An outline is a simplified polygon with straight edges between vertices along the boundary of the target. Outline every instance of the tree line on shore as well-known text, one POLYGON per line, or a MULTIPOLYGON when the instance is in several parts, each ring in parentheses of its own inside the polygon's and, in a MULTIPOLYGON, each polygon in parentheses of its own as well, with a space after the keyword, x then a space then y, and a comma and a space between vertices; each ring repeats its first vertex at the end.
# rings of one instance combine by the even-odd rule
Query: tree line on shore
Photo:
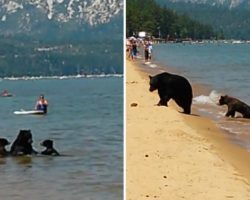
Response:
POLYGON ((65 43, 59 42, 52 42, 28 41, 30 40, 25 41, 13 38, 6 38, 0 37, 0 77, 8 77, 15 76, 13 77, 28 76, 44 76, 88 74, 122 74, 123 72, 122 40, 114 40, 94 41, 66 42, 65 43))
MULTIPOLYGON (((227 7, 229 6, 221 5, 212 5, 204 3, 196 3, 180 1, 171 2, 170 0, 156 0, 160 5, 165 6, 174 10, 178 13, 187 15, 193 19, 197 19, 200 22, 204 24, 211 24, 214 30, 218 32, 223 32, 225 39, 248 40, 250 40, 250 5, 246 2, 242 2, 239 6, 232 8, 227 7)), ((226 1, 223 2, 226 3, 226 1)))
POLYGON ((127 0, 126 24, 127 26, 126 35, 128 36, 137 35, 141 31, 145 31, 149 35, 158 38, 168 39, 172 39, 189 38, 194 40, 205 39, 223 39, 223 33, 214 31, 211 25, 203 24, 197 21, 191 19, 185 15, 179 15, 174 11, 166 7, 162 7, 155 2, 155 0, 127 0))

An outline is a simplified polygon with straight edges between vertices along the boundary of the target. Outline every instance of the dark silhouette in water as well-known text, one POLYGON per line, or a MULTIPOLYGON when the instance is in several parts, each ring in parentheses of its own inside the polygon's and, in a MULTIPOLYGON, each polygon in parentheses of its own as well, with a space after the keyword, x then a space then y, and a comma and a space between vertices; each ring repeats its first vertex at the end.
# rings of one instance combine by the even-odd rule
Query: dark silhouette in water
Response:
POLYGON ((51 140, 47 140, 49 139, 45 140, 41 143, 41 146, 47 147, 46 148, 45 150, 41 152, 41 154, 46 155, 58 156, 60 155, 57 151, 53 146, 53 141, 51 140))
POLYGON ((9 154, 9 153, 5 148, 5 146, 9 145, 10 143, 7 139, 3 138, 0 138, 0 156, 2 157, 10 155, 9 154))
POLYGON ((32 145, 33 141, 32 138, 32 134, 30 130, 20 130, 20 131, 17 137, 12 145, 10 150, 10 154, 15 156, 22 155, 26 155, 37 154, 37 152, 33 149, 32 145))

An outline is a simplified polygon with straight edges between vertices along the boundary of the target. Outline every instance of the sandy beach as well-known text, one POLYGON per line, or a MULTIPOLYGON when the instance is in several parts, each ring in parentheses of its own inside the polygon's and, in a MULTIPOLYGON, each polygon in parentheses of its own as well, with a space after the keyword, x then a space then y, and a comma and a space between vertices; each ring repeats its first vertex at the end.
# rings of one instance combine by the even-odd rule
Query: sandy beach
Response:
POLYGON ((176 200, 180 199, 197 200, 218 200, 229 199, 246 200, 250 199, 250 170, 248 169, 250 162, 250 153, 244 149, 230 142, 222 132, 213 122, 206 118, 198 115, 192 110, 192 115, 187 115, 180 113, 181 109, 172 100, 169 107, 160 107, 155 105, 159 100, 157 92, 149 93, 148 74, 141 70, 135 62, 126 61, 126 172, 126 200, 133 200, 149 199, 176 200))

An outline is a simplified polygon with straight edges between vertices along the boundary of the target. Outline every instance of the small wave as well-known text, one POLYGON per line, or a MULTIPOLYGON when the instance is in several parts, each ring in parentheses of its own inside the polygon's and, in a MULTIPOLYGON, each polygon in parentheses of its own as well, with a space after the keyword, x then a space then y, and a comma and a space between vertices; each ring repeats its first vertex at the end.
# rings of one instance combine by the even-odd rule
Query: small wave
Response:
POLYGON ((219 125, 220 128, 224 130, 230 134, 234 135, 234 136, 238 135, 237 136, 244 134, 240 131, 240 128, 239 130, 236 128, 226 126, 222 125, 219 125))
POLYGON ((72 79, 89 78, 104 78, 115 77, 122 78, 123 76, 123 74, 106 74, 90 75, 83 75, 77 74, 79 75, 60 76, 31 76, 15 77, 6 77, 2 78, 5 80, 9 80, 13 81, 18 80, 34 80, 51 79, 57 79, 61 80, 66 79, 72 79))
POLYGON ((148 65, 152 68, 156 68, 158 66, 155 64, 150 64, 148 65))
POLYGON ((226 113, 221 111, 219 111, 218 114, 221 118, 222 115, 224 117, 226 113))
POLYGON ((198 96, 194 98, 193 99, 193 103, 196 104, 202 104, 217 105, 219 101, 221 94, 222 93, 220 93, 215 90, 214 90, 208 95, 210 96, 202 95, 198 96))

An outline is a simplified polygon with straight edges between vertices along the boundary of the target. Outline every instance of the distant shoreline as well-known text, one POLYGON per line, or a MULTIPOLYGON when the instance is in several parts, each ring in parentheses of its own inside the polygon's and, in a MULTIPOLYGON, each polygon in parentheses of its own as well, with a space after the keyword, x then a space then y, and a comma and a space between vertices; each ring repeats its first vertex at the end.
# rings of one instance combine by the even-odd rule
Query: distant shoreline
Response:
POLYGON ((231 39, 219 40, 209 40, 207 39, 193 40, 190 38, 179 38, 175 40, 170 40, 159 38, 155 38, 151 40, 155 43, 162 43, 160 44, 167 43, 165 44, 172 43, 178 43, 189 44, 193 44, 210 43, 215 43, 234 44, 250 44, 250 40, 231 39))
POLYGON ((104 78, 115 77, 119 77, 117 78, 123 77, 123 74, 94 74, 92 75, 76 75, 58 76, 31 76, 13 77, 4 77, 0 78, 0 80, 34 80, 51 79, 61 79, 59 80, 66 79, 72 79, 89 78, 104 78))

